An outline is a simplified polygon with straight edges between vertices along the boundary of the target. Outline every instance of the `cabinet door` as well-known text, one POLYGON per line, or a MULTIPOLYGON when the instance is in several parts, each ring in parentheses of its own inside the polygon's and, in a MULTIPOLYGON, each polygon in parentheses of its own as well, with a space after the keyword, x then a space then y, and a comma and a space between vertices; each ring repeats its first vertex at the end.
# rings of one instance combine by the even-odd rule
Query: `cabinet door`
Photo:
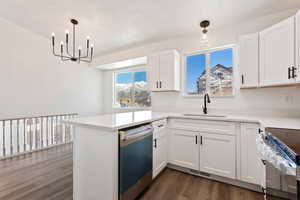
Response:
POLYGON ((160 89, 163 91, 172 91, 179 90, 180 81, 179 78, 179 56, 178 52, 174 50, 170 50, 170 51, 161 52, 159 61, 160 67, 160 89))
POLYGON ((240 37, 239 44, 239 52, 240 54, 239 59, 240 57, 239 63, 241 75, 240 79, 241 81, 241 88, 254 87, 258 87, 259 75, 259 36, 258 32, 253 34, 247 35, 240 37))
POLYGON ((157 173, 158 159, 158 138, 159 140, 158 135, 158 134, 159 133, 155 132, 153 134, 153 179, 157 176, 158 172, 157 173))
POLYGON ((157 169, 157 173, 159 173, 166 167, 167 163, 167 133, 166 129, 162 129, 159 134, 158 147, 158 158, 157 169))
POLYGON ((259 155, 259 153, 256 147, 256 139, 258 132, 259 126, 256 124, 241 124, 241 178, 243 181, 259 185, 262 185, 264 177, 264 173, 265 169, 263 164, 259 155))
POLYGON ((159 72, 159 54, 153 54, 149 56, 148 56, 147 60, 147 64, 149 69, 149 82, 151 91, 159 91, 159 79, 160 81, 159 72))
POLYGON ((260 82, 261 86, 265 86, 280 85, 287 84, 295 82, 295 79, 289 77, 289 68, 295 67, 295 17, 293 16, 265 30, 260 33, 260 82))
POLYGON ((235 136, 207 133, 200 133, 202 142, 202 144, 200 140, 200 170, 204 172, 234 179, 236 178, 236 153, 235 146, 236 148, 235 140, 235 136))
POLYGON ((296 81, 299 82, 300 82, 300 11, 298 11, 298 13, 296 15, 296 81))
POLYGON ((168 156, 169 160, 169 163, 180 166, 196 170, 199 170, 199 134, 196 132, 181 130, 171 129, 169 133, 169 152, 168 156))

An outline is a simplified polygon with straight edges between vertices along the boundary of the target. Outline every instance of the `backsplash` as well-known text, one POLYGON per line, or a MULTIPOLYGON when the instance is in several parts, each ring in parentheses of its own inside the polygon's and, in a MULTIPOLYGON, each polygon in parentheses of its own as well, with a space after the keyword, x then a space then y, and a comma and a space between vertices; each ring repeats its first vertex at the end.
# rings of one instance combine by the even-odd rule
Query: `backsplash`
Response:
MULTIPOLYGON (((208 106, 208 112, 215 113, 213 112, 228 114, 262 115, 273 116, 300 117, 300 86, 295 87, 277 88, 270 88, 242 90, 237 90, 237 91, 234 97, 222 98, 211 98, 211 102, 208 106)), ((180 93, 152 93, 152 108, 154 111, 173 112, 202 112, 203 98, 185 97, 180 93)))

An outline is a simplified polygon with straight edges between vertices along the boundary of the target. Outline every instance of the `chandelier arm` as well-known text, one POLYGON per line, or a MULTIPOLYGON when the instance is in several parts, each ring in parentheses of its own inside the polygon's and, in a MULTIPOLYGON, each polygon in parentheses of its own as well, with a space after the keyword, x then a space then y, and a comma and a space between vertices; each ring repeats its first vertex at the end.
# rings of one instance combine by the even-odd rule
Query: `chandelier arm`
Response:
POLYGON ((86 55, 84 56, 79 57, 81 58, 88 58, 90 56, 86 55))
POLYGON ((53 55, 57 56, 59 55, 55 53, 55 47, 53 45, 53 50, 52 51, 53 55))
POLYGON ((86 62, 87 63, 91 63, 92 61, 92 59, 88 60, 82 59, 80 61, 86 62))
POLYGON ((66 54, 71 57, 73 56, 69 53, 69 43, 66 43, 66 54))
POLYGON ((64 56, 62 56, 58 54, 53 54, 54 56, 59 57, 66 58, 67 59, 71 59, 71 57, 67 56, 62 55, 64 56))
POLYGON ((67 56, 71 58, 73 56, 68 52, 66 52, 67 56))
POLYGON ((89 54, 89 51, 86 52, 88 53, 84 56, 79 57, 82 58, 89 58, 90 57, 90 60, 92 60, 92 57, 89 56, 91 56, 93 56, 89 54))
POLYGON ((71 59, 72 58, 62 58, 62 61, 67 61, 71 59))

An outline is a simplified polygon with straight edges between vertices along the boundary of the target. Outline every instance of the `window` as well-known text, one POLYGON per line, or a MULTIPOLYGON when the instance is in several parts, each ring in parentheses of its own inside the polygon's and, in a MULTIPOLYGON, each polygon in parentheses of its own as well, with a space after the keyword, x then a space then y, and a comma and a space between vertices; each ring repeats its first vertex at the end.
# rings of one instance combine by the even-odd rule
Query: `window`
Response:
POLYGON ((114 101, 115 107, 128 108, 133 107, 137 108, 150 107, 151 105, 151 99, 150 92, 148 88, 147 76, 147 72, 142 70, 141 71, 137 71, 119 72, 114 73, 114 101))
POLYGON ((210 93, 213 96, 233 96, 233 68, 234 64, 233 59, 233 48, 226 48, 224 49, 208 51, 202 53, 190 55, 186 56, 186 89, 185 93, 188 95, 202 95, 206 92, 210 93))

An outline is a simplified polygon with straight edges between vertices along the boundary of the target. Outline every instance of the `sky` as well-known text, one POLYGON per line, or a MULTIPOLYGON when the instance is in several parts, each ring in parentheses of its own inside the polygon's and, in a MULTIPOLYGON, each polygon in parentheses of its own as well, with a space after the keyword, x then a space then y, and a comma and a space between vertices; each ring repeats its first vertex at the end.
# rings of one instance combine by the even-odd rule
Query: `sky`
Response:
POLYGON ((126 84, 134 82, 132 80, 134 79, 135 82, 146 81, 147 81, 147 73, 144 71, 140 71, 142 72, 126 72, 117 74, 117 83, 120 84, 126 84))
MULTIPOLYGON (((197 90, 197 84, 196 86, 197 79, 203 72, 205 69, 205 56, 204 54, 200 54, 198 55, 188 56, 187 59, 186 63, 187 69, 187 80, 186 78, 187 84, 187 92, 196 92, 197 90)), ((221 64, 226 67, 232 67, 233 65, 233 52, 231 48, 227 49, 213 52, 210 55, 211 60, 210 67, 213 67, 217 65, 217 64, 221 64)))

